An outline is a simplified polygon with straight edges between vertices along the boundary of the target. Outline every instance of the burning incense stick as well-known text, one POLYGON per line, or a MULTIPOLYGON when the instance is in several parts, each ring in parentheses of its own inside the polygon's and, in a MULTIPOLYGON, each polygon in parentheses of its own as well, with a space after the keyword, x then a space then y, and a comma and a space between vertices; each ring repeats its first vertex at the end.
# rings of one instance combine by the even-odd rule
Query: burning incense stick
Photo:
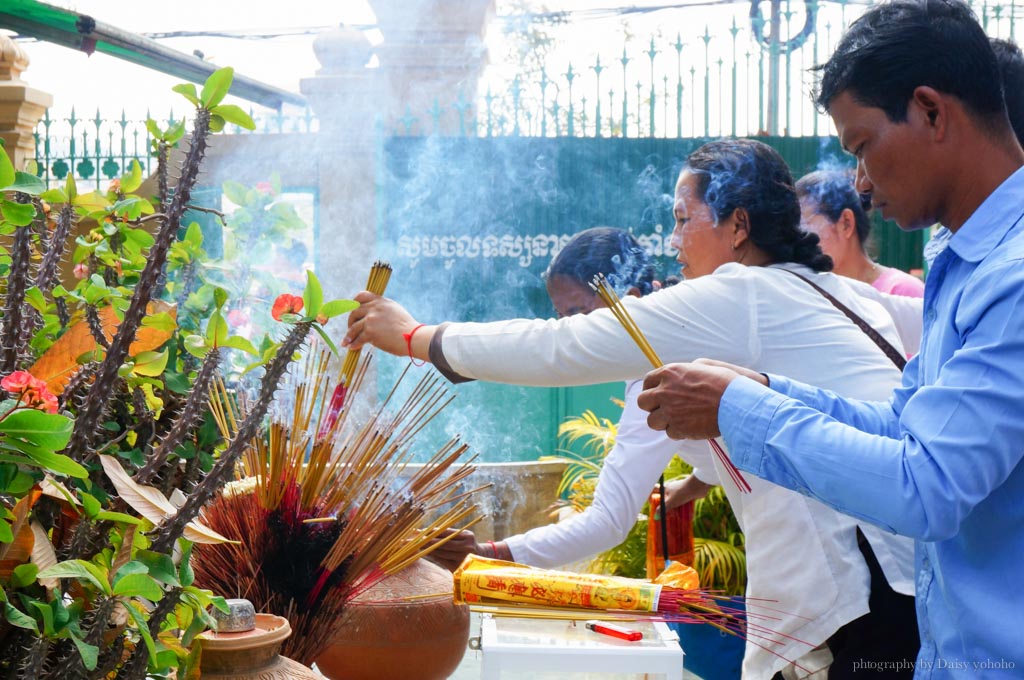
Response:
MULTIPOLYGON (((663 362, 630 315, 619 297, 603 274, 598 274, 594 278, 590 286, 609 309, 655 368, 663 367, 663 362)), ((711 447, 728 472, 733 481, 741 492, 748 493, 752 490, 742 474, 732 463, 724 449, 713 439, 708 439, 711 447)))
MULTIPOLYGON (((388 284, 392 271, 391 264, 378 260, 372 265, 366 286, 366 290, 377 295, 383 295, 388 284)), ((351 385, 361 349, 352 349, 347 352, 340 374, 344 377, 343 385, 347 388, 351 385)))

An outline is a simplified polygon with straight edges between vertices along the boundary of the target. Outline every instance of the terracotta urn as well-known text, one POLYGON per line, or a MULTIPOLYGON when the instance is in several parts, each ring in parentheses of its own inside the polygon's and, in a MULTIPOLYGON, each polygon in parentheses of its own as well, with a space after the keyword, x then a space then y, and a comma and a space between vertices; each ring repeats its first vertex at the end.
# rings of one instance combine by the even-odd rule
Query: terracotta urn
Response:
POLYGON ((236 632, 220 632, 208 631, 198 636, 202 649, 200 667, 203 680, 323 680, 315 672, 297 662, 279 655, 282 644, 291 634, 291 628, 286 618, 269 614, 256 613, 253 629, 236 632))
POLYGON ((449 677, 460 663, 467 648, 469 632, 469 607, 453 604, 453 580, 450 572, 422 558, 403 571, 389 577, 365 591, 347 605, 338 631, 316 663, 318 670, 332 680, 388 680, 415 677, 419 680, 442 680, 449 677))

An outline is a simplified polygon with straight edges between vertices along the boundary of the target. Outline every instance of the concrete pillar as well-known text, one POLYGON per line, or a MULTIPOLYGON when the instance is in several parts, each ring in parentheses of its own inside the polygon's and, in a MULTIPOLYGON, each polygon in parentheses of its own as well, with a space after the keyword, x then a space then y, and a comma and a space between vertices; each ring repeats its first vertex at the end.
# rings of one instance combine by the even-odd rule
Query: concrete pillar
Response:
POLYGON ((35 158, 34 130, 47 109, 52 105, 53 99, 51 95, 31 87, 20 78, 21 73, 28 67, 29 59, 25 51, 9 37, 0 35, 0 136, 3 140, 6 151, 11 158, 15 168, 19 170, 24 169, 26 162, 35 158))
POLYGON ((484 39, 487 26, 495 11, 495 0, 368 0, 378 19, 378 26, 384 35, 384 42, 377 48, 383 80, 387 88, 385 100, 392 104, 388 124, 403 131, 408 127, 412 134, 463 134, 474 117, 478 82, 488 60, 484 39))
POLYGON ((372 54, 372 47, 364 34, 356 29, 340 27, 319 35, 314 44, 314 51, 322 66, 314 77, 301 80, 299 89, 307 97, 320 125, 313 147, 307 151, 316 158, 319 194, 319 235, 318 272, 326 290, 336 297, 350 297, 363 288, 376 251, 375 196, 375 156, 376 142, 375 123, 380 112, 378 70, 365 67, 372 54))

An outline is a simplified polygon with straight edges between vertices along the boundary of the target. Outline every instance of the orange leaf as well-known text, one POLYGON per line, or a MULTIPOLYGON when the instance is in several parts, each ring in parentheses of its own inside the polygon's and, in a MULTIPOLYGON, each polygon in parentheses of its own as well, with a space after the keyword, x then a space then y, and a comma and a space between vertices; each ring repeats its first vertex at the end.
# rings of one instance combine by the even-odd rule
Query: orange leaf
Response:
POLYGON ((11 524, 11 530, 15 540, 11 543, 0 543, 0 579, 8 581, 15 567, 30 561, 34 542, 34 535, 28 521, 28 515, 31 509, 42 493, 36 487, 18 501, 12 510, 14 518, 11 524))
MULTIPOLYGON (((94 339, 84 318, 79 318, 35 363, 29 370, 33 376, 46 382, 49 390, 55 394, 60 394, 75 371, 79 368, 78 357, 90 352, 102 350, 94 339)), ((129 348, 130 354, 134 356, 140 352, 154 350, 164 344, 172 336, 172 332, 142 325, 137 332, 135 340, 129 348)), ((120 322, 111 306, 98 310, 105 336, 111 340, 120 322)), ((176 318, 176 306, 160 301, 152 301, 147 308, 147 314, 153 315, 165 312, 176 318)))

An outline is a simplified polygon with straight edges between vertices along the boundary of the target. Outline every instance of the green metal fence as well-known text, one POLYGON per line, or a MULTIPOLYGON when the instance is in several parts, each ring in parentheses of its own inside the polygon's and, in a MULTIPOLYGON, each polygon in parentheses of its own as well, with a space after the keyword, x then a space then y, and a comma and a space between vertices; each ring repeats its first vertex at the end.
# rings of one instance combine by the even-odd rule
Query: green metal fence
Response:
MULTIPOLYGON (((112 118, 97 110, 93 116, 87 118, 78 116, 74 107, 66 115, 48 110, 35 131, 35 158, 40 176, 50 183, 61 183, 71 172, 82 186, 100 188, 126 171, 132 160, 137 160, 146 172, 152 171, 154 160, 151 151, 152 138, 146 126, 146 119, 153 118, 162 129, 181 120, 184 114, 172 111, 165 117, 147 114, 146 118, 130 118, 122 109, 120 116, 112 118)), ((274 112, 261 114, 251 109, 250 114, 257 123, 256 133, 268 134, 294 132, 314 133, 317 129, 317 121, 310 110, 299 116, 287 116, 274 112)), ((230 124, 227 128, 228 134, 252 134, 246 130, 230 124)))

